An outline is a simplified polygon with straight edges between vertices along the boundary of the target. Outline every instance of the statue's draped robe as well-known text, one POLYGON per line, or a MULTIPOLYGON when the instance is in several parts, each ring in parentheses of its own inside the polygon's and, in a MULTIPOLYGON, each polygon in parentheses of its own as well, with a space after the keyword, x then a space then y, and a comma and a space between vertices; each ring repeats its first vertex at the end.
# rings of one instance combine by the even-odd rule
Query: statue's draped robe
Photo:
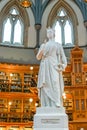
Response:
POLYGON ((37 86, 39 90, 40 91, 38 91, 41 103, 41 106, 61 106, 62 104, 62 94, 64 90, 64 85, 63 81, 62 72, 65 68, 67 64, 66 58, 64 52, 63 48, 62 48, 61 44, 58 43, 54 41, 49 41, 45 44, 42 44, 39 50, 37 55, 37 59, 40 60, 41 58, 40 69, 39 67, 38 82, 37 86), (62 66, 62 71, 60 72, 59 73, 58 68, 59 70, 58 65, 60 62, 62 66), (43 54, 43 55, 40 54, 42 50, 43 54))

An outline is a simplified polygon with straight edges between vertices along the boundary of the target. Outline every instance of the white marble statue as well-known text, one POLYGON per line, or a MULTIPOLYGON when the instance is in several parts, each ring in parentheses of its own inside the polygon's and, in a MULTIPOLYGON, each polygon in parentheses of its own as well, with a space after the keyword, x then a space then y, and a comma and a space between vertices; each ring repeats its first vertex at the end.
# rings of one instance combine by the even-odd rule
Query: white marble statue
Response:
POLYGON ((39 98, 40 96, 41 106, 42 107, 59 107, 63 105, 62 102, 62 94, 64 90, 64 85, 63 80, 62 73, 67 65, 67 61, 65 56, 64 51, 61 44, 57 43, 54 38, 55 38, 55 32, 52 28, 48 28, 47 31, 47 35, 48 41, 44 43, 41 45, 39 50, 36 56, 37 59, 40 60, 41 60, 40 65, 38 77, 38 85, 37 83, 39 98))

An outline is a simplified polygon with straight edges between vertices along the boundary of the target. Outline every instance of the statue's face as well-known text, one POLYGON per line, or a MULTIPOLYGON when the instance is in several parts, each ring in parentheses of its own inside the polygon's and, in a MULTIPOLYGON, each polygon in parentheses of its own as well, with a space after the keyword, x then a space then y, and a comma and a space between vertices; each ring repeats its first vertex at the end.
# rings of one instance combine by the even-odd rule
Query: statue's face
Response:
POLYGON ((54 34, 52 30, 47 30, 47 36, 49 39, 54 37, 54 34))

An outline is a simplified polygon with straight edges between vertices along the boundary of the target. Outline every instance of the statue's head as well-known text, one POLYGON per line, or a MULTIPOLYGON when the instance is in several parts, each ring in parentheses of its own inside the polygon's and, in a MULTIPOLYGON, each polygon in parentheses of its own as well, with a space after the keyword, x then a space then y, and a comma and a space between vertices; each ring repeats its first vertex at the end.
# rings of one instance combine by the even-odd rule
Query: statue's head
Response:
POLYGON ((54 38, 55 36, 55 30, 53 28, 49 27, 45 30, 47 30, 47 37, 50 38, 54 38))

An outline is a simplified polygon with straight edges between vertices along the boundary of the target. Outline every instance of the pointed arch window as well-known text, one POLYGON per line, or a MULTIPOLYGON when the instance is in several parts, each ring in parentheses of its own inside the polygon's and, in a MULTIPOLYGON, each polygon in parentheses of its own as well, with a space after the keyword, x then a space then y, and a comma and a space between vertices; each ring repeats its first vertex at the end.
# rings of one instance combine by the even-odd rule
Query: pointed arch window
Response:
POLYGON ((58 11, 57 15, 56 20, 53 26, 54 26, 55 30, 55 41, 56 41, 62 44, 63 45, 73 45, 74 38, 73 35, 74 37, 73 24, 70 18, 64 8, 62 8, 58 11))
POLYGON ((24 30, 24 25, 19 14, 18 10, 15 8, 11 8, 11 10, 10 10, 8 15, 7 16, 4 20, 3 25, 3 30, 2 28, 3 32, 2 43, 4 44, 17 45, 18 46, 23 45, 23 36, 24 32, 23 34, 24 30))
POLYGON ((11 38, 11 26, 10 19, 9 18, 5 20, 4 23, 4 29, 3 33, 4 31, 3 36, 3 43, 5 41, 9 42, 11 38), (9 34, 8 32, 9 29, 9 34))

